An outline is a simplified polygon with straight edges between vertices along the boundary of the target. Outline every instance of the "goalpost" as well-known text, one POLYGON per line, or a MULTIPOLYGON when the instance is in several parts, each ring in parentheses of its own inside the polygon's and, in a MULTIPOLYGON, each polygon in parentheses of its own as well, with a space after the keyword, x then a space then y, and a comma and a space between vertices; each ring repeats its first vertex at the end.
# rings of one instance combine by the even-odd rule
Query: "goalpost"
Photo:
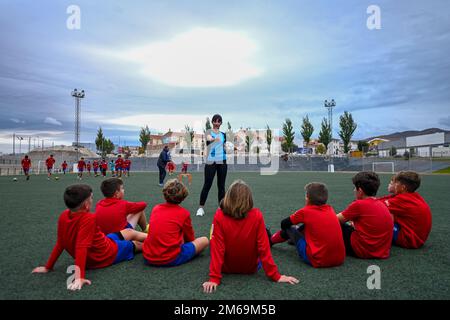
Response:
POLYGON ((372 165, 372 171, 375 172, 384 172, 395 173, 395 163, 393 162, 373 162, 372 165))

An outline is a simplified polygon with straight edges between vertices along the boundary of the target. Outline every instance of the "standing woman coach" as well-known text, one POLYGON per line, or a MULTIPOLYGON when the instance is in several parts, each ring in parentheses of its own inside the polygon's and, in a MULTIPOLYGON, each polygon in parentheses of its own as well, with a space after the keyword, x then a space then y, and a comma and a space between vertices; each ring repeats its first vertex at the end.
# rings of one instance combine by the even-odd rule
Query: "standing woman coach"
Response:
POLYGON ((164 181, 166 174, 166 167, 167 163, 171 160, 170 157, 169 152, 169 148, 168 146, 164 146, 164 147, 158 158, 157 165, 159 169, 159 186, 163 186, 164 181))
POLYGON ((218 199, 219 203, 223 198, 225 194, 225 184, 227 172, 226 155, 225 148, 226 138, 225 134, 219 130, 222 123, 222 117, 217 114, 212 117, 213 129, 206 132, 207 157, 204 172, 204 183, 200 197, 200 206, 197 212, 196 216, 203 216, 205 213, 203 209, 215 176, 217 172, 218 199))

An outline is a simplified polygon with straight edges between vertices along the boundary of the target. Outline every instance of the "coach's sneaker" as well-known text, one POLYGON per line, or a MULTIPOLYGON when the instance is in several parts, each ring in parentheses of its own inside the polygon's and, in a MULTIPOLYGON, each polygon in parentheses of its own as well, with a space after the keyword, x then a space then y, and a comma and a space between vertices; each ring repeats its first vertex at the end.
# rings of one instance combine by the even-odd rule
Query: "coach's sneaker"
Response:
POLYGON ((205 212, 203 208, 201 206, 197 211, 196 216, 204 216, 205 214, 205 212))

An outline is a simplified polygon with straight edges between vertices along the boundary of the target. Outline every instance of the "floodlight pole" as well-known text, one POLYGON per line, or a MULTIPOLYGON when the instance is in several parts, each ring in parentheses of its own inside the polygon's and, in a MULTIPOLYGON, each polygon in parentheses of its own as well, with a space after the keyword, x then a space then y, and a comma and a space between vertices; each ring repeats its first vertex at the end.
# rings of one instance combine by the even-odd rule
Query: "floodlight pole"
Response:
POLYGON ((80 115, 81 109, 80 111, 81 103, 81 99, 85 97, 85 93, 84 90, 79 91, 75 88, 71 93, 71 94, 75 99, 75 145, 77 152, 77 161, 79 158, 80 136, 80 115))
MULTIPOLYGON (((325 108, 329 109, 328 110, 328 118, 330 130, 331 138, 331 142, 333 142, 333 119, 332 121, 333 115, 333 109, 336 105, 335 100, 333 99, 330 101, 325 100, 324 103, 325 108)), ((333 163, 333 160, 334 150, 332 150, 331 159, 331 163, 333 163)), ((327 148, 328 150, 328 145, 327 148)))

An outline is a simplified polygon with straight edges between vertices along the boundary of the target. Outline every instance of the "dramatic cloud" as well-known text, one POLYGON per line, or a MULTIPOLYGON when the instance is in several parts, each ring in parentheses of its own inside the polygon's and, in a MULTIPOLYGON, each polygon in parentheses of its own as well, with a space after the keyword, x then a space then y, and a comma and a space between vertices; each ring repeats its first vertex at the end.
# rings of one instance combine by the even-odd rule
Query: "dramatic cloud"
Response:
MULTIPOLYGON (((121 52, 104 52, 108 56, 124 59, 137 65, 142 73, 152 79, 171 86, 190 87, 218 87, 235 85, 245 80, 260 76, 263 72, 262 68, 255 65, 254 60, 257 50, 257 46, 255 42, 243 33, 210 28, 196 28, 186 32, 182 33, 166 41, 161 41, 152 43, 121 52)), ((93 50, 101 54, 103 50, 93 50)))

